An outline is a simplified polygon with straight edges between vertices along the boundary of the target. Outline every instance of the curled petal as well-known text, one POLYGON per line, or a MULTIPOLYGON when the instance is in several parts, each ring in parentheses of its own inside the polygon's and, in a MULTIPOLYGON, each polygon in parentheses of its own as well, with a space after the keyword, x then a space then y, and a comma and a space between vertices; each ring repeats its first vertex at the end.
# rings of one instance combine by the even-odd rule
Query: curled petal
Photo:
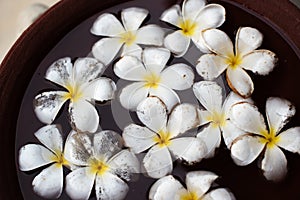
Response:
POLYGON ((280 132, 279 138, 280 138, 278 142, 277 141, 277 145, 285 149, 294 153, 296 153, 300 154, 300 127, 293 127, 295 128, 291 128, 281 133, 280 132))
POLYGON ((203 200, 235 200, 235 198, 232 193, 231 193, 227 190, 223 188, 219 188, 214 190, 213 190, 207 194, 203 197, 203 200))
POLYGON ((180 20, 182 20, 181 11, 181 10, 179 5, 176 5, 172 6, 172 7, 168 9, 163 12, 160 18, 162 21, 166 22, 178 27, 180 20))
POLYGON ((71 59, 68 57, 64 58, 62 58, 54 62, 48 69, 45 76, 46 79, 51 81, 57 84, 65 87, 66 86, 68 82, 70 82, 72 74, 72 66, 71 59))
POLYGON ((56 156, 56 155, 46 148, 40 145, 34 144, 30 144, 23 146, 19 151, 19 166, 20 170, 25 171, 29 171, 48 164, 54 162, 50 159, 56 156))
POLYGON ((238 68, 234 69, 228 68, 226 72, 226 78, 229 86, 232 90, 240 95, 245 98, 248 98, 252 94, 254 90, 254 86, 250 76, 241 68, 238 68))
POLYGON ((237 165, 244 166, 249 164, 253 162, 260 154, 263 150, 265 145, 259 140, 262 139, 258 136, 253 136, 245 135, 234 141, 233 142, 231 148, 231 156, 234 161, 237 165))
POLYGON ((79 100, 76 102, 71 102, 69 106, 70 119, 71 123, 71 124, 75 130, 77 130, 81 132, 89 132, 94 133, 97 129, 99 125, 99 117, 96 109, 91 103, 86 101, 87 100, 79 100))
POLYGON ((130 7, 132 8, 129 8, 122 10, 121 15, 122 21, 124 26, 127 31, 134 31, 138 29, 144 20, 147 16, 149 12, 145 9, 134 7, 130 7))
POLYGON ((192 19, 194 20, 202 11, 206 3, 206 1, 204 0, 186 0, 183 2, 182 9, 183 15, 185 19, 192 19))
POLYGON ((198 63, 196 66, 197 73, 205 79, 208 80, 212 80, 220 76, 225 70, 228 66, 227 62, 226 64, 226 59, 220 56, 213 54, 204 54, 199 58, 198 63))
POLYGON ((271 72, 275 66, 278 59, 277 59, 275 54, 273 52, 266 50, 257 50, 248 54, 243 57, 241 65, 244 69, 249 70, 253 72, 262 75, 266 75, 270 73, 268 72, 271 72))
POLYGON ((161 46, 163 44, 164 36, 164 30, 160 27, 156 25, 150 24, 151 25, 144 26, 137 30, 136 37, 136 41, 134 41, 138 44, 149 45, 161 46))
POLYGON ((206 6, 205 6, 200 12, 197 17, 197 22, 200 26, 199 28, 202 30, 210 29, 212 28, 216 28, 220 26, 224 23, 225 19, 225 14, 226 12, 224 7, 218 4, 210 4, 206 6))
POLYGON ((267 99, 266 104, 266 113, 268 121, 269 126, 274 132, 276 135, 283 128, 285 124, 289 122, 290 118, 295 115, 296 109, 294 105, 293 105, 287 100, 280 98, 275 97, 271 97, 267 99))
POLYGON ((171 156, 169 151, 167 147, 166 146, 162 147, 160 147, 156 145, 149 150, 143 160, 143 164, 147 174, 151 177, 154 178, 160 178, 172 172, 173 168, 173 166, 171 156))
POLYGON ((257 29, 250 27, 240 27, 238 31, 236 37, 236 43, 235 41, 236 48, 236 53, 241 56, 242 56, 249 53, 258 48, 261 44, 263 40, 263 36, 261 32, 260 33, 257 29))
POLYGON ((57 164, 54 164, 45 169, 35 177, 32 183, 33 187, 33 190, 40 196, 51 199, 55 199, 59 197, 61 195, 63 187, 63 171, 62 166, 58 166, 57 164))
POLYGON ((287 161, 285 156, 283 152, 276 146, 274 146, 270 148, 267 148, 263 159, 261 164, 261 168, 264 172, 264 177, 265 175, 266 179, 274 181, 281 181, 285 176, 287 172, 287 161))
POLYGON ((147 68, 147 70, 149 70, 158 74, 161 72, 166 65, 170 57, 170 51, 164 48, 145 48, 143 52, 143 61, 147 68))
POLYGON ((194 73, 192 69, 192 68, 185 64, 175 64, 165 69, 161 74, 161 83, 173 89, 178 90, 183 90, 187 89, 191 87, 194 81, 194 73))
POLYGON ((191 38, 187 37, 181 33, 181 29, 170 34, 165 37, 164 42, 165 47, 175 54, 175 57, 182 57, 187 51, 190 44, 190 39, 191 38))
POLYGON ((91 29, 91 33, 95 35, 104 36, 109 36, 114 37, 120 35, 120 34, 125 32, 125 31, 122 25, 118 19, 113 15, 111 14, 106 13, 104 14, 103 14, 96 19, 91 29))
POLYGON ((246 98, 246 99, 237 94, 233 92, 230 92, 227 96, 223 104, 223 112, 224 112, 226 117, 229 117, 229 113, 232 106, 235 104, 243 102, 253 103, 252 99, 250 98, 246 98))
POLYGON ((155 97, 148 97, 139 104, 137 108, 137 115, 141 122, 152 130, 157 133, 162 130, 166 130, 167 117, 167 113, 166 108, 162 101, 159 98, 155 97))
POLYGON ((149 130, 148 128, 139 126, 135 124, 131 124, 124 128, 123 133, 122 135, 124 139, 125 145, 126 146, 130 148, 132 152, 136 153, 140 153, 148 149, 155 144, 155 143, 154 139, 157 134, 149 130))
POLYGON ((44 92, 36 96, 34 100, 34 110, 36 115, 40 121, 46 124, 50 124, 53 122, 64 103, 68 100, 66 97, 68 94, 67 92, 59 91, 52 91, 48 92, 44 92))
POLYGON ((101 101, 101 102, 110 100, 114 98, 116 89, 117 89, 115 83, 110 79, 101 77, 97 79, 88 84, 84 90, 84 96, 88 99, 99 101, 101 101))
POLYGON ((231 146, 233 141, 237 138, 245 133, 244 131, 236 127, 230 120, 226 120, 225 125, 222 126, 221 129, 224 141, 228 149, 230 149, 231 146))
POLYGON ((120 50, 123 44, 121 40, 118 38, 105 38, 101 39, 93 45, 92 49, 92 53, 95 58, 101 61, 104 65, 108 65, 116 56, 120 50))
POLYGON ((123 88, 120 93, 119 99, 122 106, 127 109, 132 110, 136 110, 137 107, 139 103, 143 101, 148 95, 148 93, 149 89, 143 86, 146 84, 142 82, 136 82, 138 83, 133 83, 123 88))

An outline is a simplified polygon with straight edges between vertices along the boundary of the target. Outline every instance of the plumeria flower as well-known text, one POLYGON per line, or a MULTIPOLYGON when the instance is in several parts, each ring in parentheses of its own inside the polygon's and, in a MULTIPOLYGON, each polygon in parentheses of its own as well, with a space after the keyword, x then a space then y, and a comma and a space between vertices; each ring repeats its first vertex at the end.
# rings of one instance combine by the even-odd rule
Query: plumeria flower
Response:
POLYGON ((152 200, 234 200, 235 198, 232 193, 227 190, 223 188, 211 189, 210 188, 212 184, 218 177, 217 175, 211 172, 205 171, 193 171, 186 174, 186 188, 177 180, 171 175, 166 176, 156 181, 152 186, 149 193, 149 199, 152 200))
POLYGON ((124 181, 129 181, 131 178, 133 173, 139 173, 140 169, 139 162, 133 153, 127 150, 122 150, 123 145, 121 136, 113 131, 103 131, 93 134, 91 139, 89 135, 82 133, 79 134, 74 131, 67 137, 65 157, 78 166, 78 168, 68 174, 66 178, 66 192, 71 199, 88 199, 91 193, 93 186, 95 185, 96 199, 106 199, 121 200, 125 198, 129 189, 128 184, 124 181))
POLYGON ((196 136, 200 138, 206 143, 208 152, 207 157, 213 156, 216 148, 220 146, 221 138, 221 134, 226 144, 229 149, 230 148, 232 141, 237 137, 245 133, 234 125, 233 125, 229 118, 229 113, 231 106, 237 103, 244 102, 251 102, 251 99, 245 99, 241 97, 233 92, 229 93, 225 100, 223 100, 222 88, 215 82, 209 81, 201 81, 193 84, 193 91, 195 95, 201 104, 206 110, 200 110, 199 113, 201 117, 201 125, 209 124, 201 130, 196 136))
POLYGON ((165 68, 170 56, 169 50, 162 48, 146 48, 143 52, 141 61, 135 57, 129 56, 125 56, 115 64, 114 69, 115 74, 122 79, 133 81, 137 81, 122 89, 120 96, 120 102, 125 109, 135 110, 138 104, 144 99, 149 96, 158 96, 167 106, 168 111, 170 111, 174 105, 180 102, 180 99, 174 90, 184 90, 190 88, 194 81, 194 72, 188 65, 181 63, 170 66, 165 68))
POLYGON ((236 139, 232 144, 231 151, 231 155, 235 163, 242 166, 252 163, 260 154, 265 154, 260 164, 260 167, 263 171, 266 178, 273 181, 279 181, 284 178, 284 177, 287 172, 287 161, 284 154, 281 149, 282 148, 291 152, 300 154, 300 127, 291 128, 281 132, 281 130, 284 126, 295 113, 295 108, 288 100, 272 97, 267 99, 266 106, 266 113, 268 124, 268 130, 266 127, 263 116, 259 112, 257 107, 252 104, 246 103, 240 103, 233 106, 231 110, 230 119, 236 126, 243 130, 245 134, 236 139))
POLYGON ((92 51, 94 57, 98 59, 106 65, 110 63, 114 59, 122 47, 121 56, 128 55, 132 55, 140 57, 142 50, 139 45, 150 45, 161 46, 163 43, 164 35, 164 31, 159 26, 155 25, 148 25, 140 27, 142 23, 148 15, 148 11, 144 9, 140 8, 133 7, 122 10, 121 15, 122 24, 114 15, 107 13, 103 14, 97 18, 93 25, 91 29, 91 33, 98 36, 106 36, 94 44, 92 51))
POLYGON ((28 144, 22 147, 19 151, 19 167, 21 171, 30 171, 51 164, 47 168, 43 169, 34 179, 32 183, 34 191, 39 195, 45 198, 57 198, 61 195, 63 188, 64 177, 63 172, 63 166, 70 168, 72 164, 64 157, 63 148, 63 141, 62 136, 59 129, 57 125, 48 125, 39 129, 35 134, 37 138, 44 146, 37 144, 28 144))
POLYGON ((161 16, 161 20, 169 23, 179 28, 180 29, 166 36, 164 43, 165 46, 178 57, 183 56, 187 51, 190 44, 190 39, 201 50, 207 52, 208 49, 205 46, 201 37, 201 32, 208 29, 216 28, 220 26, 224 23, 225 19, 225 9, 220 5, 216 4, 212 4, 206 5, 206 0, 184 0, 182 7, 182 12, 179 5, 175 5, 165 11, 161 16))
POLYGON ((104 70, 104 65, 93 58, 78 58, 75 62, 73 67, 70 58, 66 57, 58 60, 51 65, 47 70, 45 78, 50 81, 63 87, 68 91, 56 91, 44 92, 36 96, 34 102, 34 106, 35 112, 40 121, 47 124, 51 124, 53 122, 64 103, 68 100, 70 100, 69 108, 70 122, 74 129, 81 131, 95 132, 97 130, 99 123, 99 117, 97 111, 94 106, 94 101, 106 101, 113 98, 116 87, 115 83, 110 79, 99 76, 104 70))
POLYGON ((172 159, 171 155, 175 156, 175 158, 182 160, 188 164, 192 164, 200 161, 205 156, 206 152, 205 144, 200 139, 193 137, 183 136, 182 134, 188 130, 195 127, 199 124, 199 119, 196 107, 190 104, 183 104, 176 106, 168 118, 166 108, 159 98, 155 97, 149 97, 140 103, 137 109, 137 114, 140 121, 147 127, 140 126, 135 124, 131 124, 124 128, 123 135, 125 146, 129 147, 132 152, 138 154, 147 150, 148 151, 143 159, 143 166, 149 176, 153 178, 160 178, 172 172, 173 168, 172 159))
POLYGON ((229 37, 223 31, 215 29, 207 30, 202 33, 202 37, 206 45, 214 53, 202 55, 199 59, 199 62, 196 67, 198 74, 205 79, 210 80, 217 78, 222 72, 226 70, 226 77, 228 84, 233 91, 244 97, 248 97, 253 93, 254 87, 252 80, 245 70, 249 70, 260 75, 266 75, 272 71, 277 61, 276 55, 272 52, 264 49, 256 50, 261 44, 264 36, 256 29, 249 27, 241 27, 238 31, 236 37, 235 48, 233 51, 233 45, 229 37))

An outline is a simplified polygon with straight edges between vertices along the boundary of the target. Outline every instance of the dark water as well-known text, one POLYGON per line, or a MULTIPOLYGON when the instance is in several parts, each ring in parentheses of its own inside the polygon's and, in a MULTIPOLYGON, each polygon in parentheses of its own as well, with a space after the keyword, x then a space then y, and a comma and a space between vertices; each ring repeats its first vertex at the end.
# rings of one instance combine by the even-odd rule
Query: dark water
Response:
MULTIPOLYGON (((43 90, 55 90, 62 89, 45 80, 44 75, 48 67, 55 61, 60 58, 67 56, 75 60, 78 57, 85 57, 90 53, 92 45, 100 38, 93 35, 89 32, 96 17, 105 12, 118 13, 123 8, 134 6, 143 7, 150 11, 151 16, 146 23, 154 23, 166 28, 171 28, 166 24, 159 21, 159 17, 164 10, 174 4, 181 1, 172 0, 140 0, 138 1, 131 1, 100 12, 96 15, 89 18, 80 24, 62 39, 49 53, 39 65, 28 87, 22 103, 17 126, 16 153, 21 146, 30 143, 39 143, 33 134, 37 130, 44 125, 35 117, 33 110, 32 102, 35 96, 43 90)), ((225 6, 227 13, 227 18, 224 24, 220 29, 224 31, 233 39, 237 30, 240 26, 249 26, 257 28, 263 33, 264 37, 262 48, 268 49, 276 53, 279 59, 278 65, 269 76, 255 76, 250 73, 255 85, 255 90, 252 97, 263 113, 266 99, 270 96, 278 96, 288 99, 294 103, 297 109, 300 109, 300 95, 299 91, 300 79, 300 60, 293 47, 284 37, 284 34, 278 29, 261 17, 227 1, 213 1, 225 6)), ((285 180, 280 183, 274 183, 266 181, 257 165, 257 161, 245 167, 239 167, 234 164, 230 157, 230 152, 226 149, 223 143, 218 150, 215 157, 210 159, 205 160, 193 167, 187 167, 175 162, 173 174, 183 180, 185 176, 186 172, 197 170, 209 170, 221 176, 216 182, 219 186, 229 188, 237 199, 246 200, 281 200, 285 199, 294 200, 300 199, 300 156, 289 152, 285 152, 288 162, 288 174, 285 180)), ((101 105, 96 105, 101 117, 100 126, 104 129, 114 130, 120 133, 122 128, 133 120, 137 122, 134 114, 124 112, 125 117, 128 115, 133 116, 126 121, 120 121, 122 117, 115 118, 112 109, 120 109, 115 101, 101 105)), ((149 187, 156 181, 154 179, 146 178, 141 175, 138 181, 130 183, 130 190, 126 199, 147 199, 149 187)), ((33 193, 31 183, 34 177, 41 170, 35 170, 37 171, 26 173, 18 171, 19 180, 24 198, 29 200, 42 199, 33 193)), ((67 103, 54 123, 62 125, 65 138, 71 129, 67 120, 67 103)), ((300 114, 297 112, 291 122, 286 127, 300 126, 300 114)), ((113 74, 110 65, 104 74, 117 82, 118 78, 113 74)), ((196 103, 194 99, 183 98, 188 96, 189 92, 186 93, 181 93, 184 102, 188 101, 192 103, 196 103)), ((184 59, 175 59, 170 63, 187 62, 194 63, 194 60, 184 59)), ((60 199, 68 199, 67 195, 63 194, 60 199)), ((93 192, 91 198, 95 198, 93 192)))

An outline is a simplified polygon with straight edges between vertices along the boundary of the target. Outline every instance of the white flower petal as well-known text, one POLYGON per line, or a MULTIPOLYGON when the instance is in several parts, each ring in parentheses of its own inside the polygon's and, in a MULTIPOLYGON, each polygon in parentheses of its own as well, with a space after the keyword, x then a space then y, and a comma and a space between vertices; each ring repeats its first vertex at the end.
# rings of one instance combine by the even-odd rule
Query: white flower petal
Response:
POLYGON ((126 196, 129 189, 128 185, 125 182, 115 175, 110 173, 106 173, 104 174, 96 177, 96 182, 95 186, 96 194, 97 199, 106 199, 121 200, 125 199, 126 196))
POLYGON ((175 194, 180 190, 184 189, 184 188, 181 183, 172 176, 173 175, 168 175, 156 181, 151 187, 149 193, 149 200, 169 200, 174 199, 175 194))
POLYGON ((219 147, 221 142, 221 133, 219 127, 217 127, 213 124, 211 123, 206 127, 201 130, 197 135, 197 137, 201 139, 205 144, 207 149, 207 153, 206 158, 208 158, 213 157, 215 153, 215 149, 219 147))
POLYGON ((56 155, 46 148, 40 145, 34 144, 28 144, 24 146, 19 150, 19 166, 20 170, 25 171, 29 171, 48 164, 54 162, 50 159, 52 158, 56 155))
POLYGON ((65 190, 68 195, 71 199, 88 199, 90 195, 91 191, 93 187, 96 174, 92 174, 88 172, 91 170, 89 167, 82 167, 84 168, 79 168, 69 173, 66 177, 66 186, 65 190))
POLYGON ((132 56, 138 58, 140 61, 142 58, 142 51, 143 51, 141 47, 139 45, 135 44, 131 44, 130 46, 128 45, 124 45, 122 50, 121 57, 128 56, 132 56))
POLYGON ((279 132, 284 126, 284 125, 288 123, 291 117, 295 115, 296 109, 294 105, 292 105, 292 103, 287 100, 280 98, 275 97, 271 97, 267 99, 266 104, 266 113, 269 126, 269 128, 273 130, 275 134, 279 133, 279 132))
POLYGON ((157 133, 162 130, 165 130, 167 121, 167 114, 166 107, 160 99, 156 97, 148 97, 139 104, 137 108, 137 115, 141 122, 149 128, 157 133))
POLYGON ((231 148, 231 156, 234 161, 237 165, 244 166, 249 164, 253 162, 260 154, 263 151, 265 144, 260 141, 262 137, 245 135, 243 136, 233 142, 231 148))
POLYGON ((226 117, 229 117, 229 113, 232 106, 235 104, 243 102, 253 103, 252 99, 250 98, 246 98, 246 99, 237 94, 233 92, 230 92, 227 96, 223 104, 223 112, 224 112, 226 117))
POLYGON ((194 81, 194 73, 191 67, 185 64, 181 63, 179 64, 175 64, 166 68, 161 74, 161 84, 167 85, 166 86, 176 90, 183 90, 187 89, 191 87, 194 81))
POLYGON ((198 33, 199 34, 195 34, 192 36, 192 40, 195 45, 202 53, 207 54, 211 53, 210 49, 207 47, 202 37, 202 34, 198 33))
POLYGON ((244 56, 240 65, 245 69, 261 75, 266 75, 270 73, 268 72, 271 72, 275 66, 278 59, 277 59, 275 54, 272 52, 268 50, 256 50, 244 56))
POLYGON ((170 153, 167 147, 160 147, 156 145, 150 149, 145 156, 143 160, 143 164, 147 174, 151 177, 154 178, 160 178, 167 175, 171 173, 173 169, 173 165, 170 153))
POLYGON ((91 103, 84 100, 80 100, 76 102, 70 102, 69 109, 71 125, 73 126, 73 128, 79 131, 84 132, 89 132, 94 133, 97 129, 99 125, 99 117, 96 108, 91 103))
POLYGON ((235 46, 236 44, 236 54, 242 56, 251 52, 259 47, 262 43, 263 39, 263 35, 257 29, 250 27, 240 27, 238 31, 236 37, 235 46))
POLYGON ((200 11, 200 12, 197 17, 197 24, 201 25, 200 26, 199 29, 204 30, 214 28, 216 28, 220 26, 224 23, 225 19, 225 14, 226 12, 224 7, 218 4, 210 4, 206 6, 200 11))
POLYGON ((221 129, 224 141, 228 149, 230 149, 231 146, 233 141, 237 138, 245 133, 244 131, 236 127, 230 120, 226 120, 225 125, 222 126, 221 129))
POLYGON ((207 153, 206 145, 205 144, 201 139, 193 137, 183 137, 181 138, 177 138, 172 140, 171 143, 168 147, 174 156, 179 159, 190 165, 200 162, 206 155, 207 153))
POLYGON ((280 132, 279 138, 279 142, 278 140, 277 145, 285 149, 294 153, 296 153, 300 154, 300 127, 293 127, 295 128, 291 128, 281 133, 280 132))
POLYGON ((149 45, 162 46, 164 39, 164 30, 160 27, 156 25, 152 24, 144 26, 137 30, 136 37, 136 41, 134 41, 138 44, 149 45))
POLYGON ((201 126, 206 124, 210 122, 212 122, 212 120, 213 120, 211 116, 212 116, 211 112, 210 112, 206 110, 198 109, 198 114, 200 121, 200 122, 198 126, 201 126))
POLYGON ((252 104, 244 102, 233 105, 231 108, 230 116, 230 120, 239 128, 243 130, 248 133, 253 133, 262 135, 262 132, 267 132, 265 122, 264 124, 264 119, 260 112, 259 112, 257 107, 252 104))
POLYGON ((227 190, 223 188, 219 188, 214 190, 213 190, 205 195, 203 198, 203 200, 235 200, 235 197, 227 190))
POLYGON ((201 76, 206 80, 212 80, 220 76, 225 70, 228 66, 227 62, 226 64, 226 59, 220 56, 213 54, 205 54, 200 57, 196 66, 197 73, 201 76))
POLYGON ((117 90, 116 85, 112 80, 108 78, 101 77, 93 81, 87 85, 86 86, 83 92, 84 97, 85 95, 86 100, 94 100, 104 102, 102 101, 107 101, 113 99, 115 95, 115 91, 117 90))
POLYGON ((183 15, 185 19, 195 19, 205 6, 206 2, 205 0, 186 0, 183 2, 182 9, 183 15))
POLYGON ((210 50, 218 55, 226 57, 232 56, 234 55, 233 50, 233 45, 230 39, 226 33, 220 30, 216 29, 208 29, 202 33, 202 37, 205 43, 210 50))
POLYGON ((116 56, 120 50, 123 44, 121 40, 118 38, 105 38, 101 39, 93 45, 92 49, 92 53, 94 57, 100 61, 105 65, 108 65, 116 56))
POLYGON ((131 124, 124 128, 122 135, 125 143, 125 146, 129 147, 132 152, 135 153, 140 153, 148 149, 155 144, 154 137, 158 135, 157 134, 149 130, 148 128, 139 126, 135 124, 131 124))
POLYGON ((171 55, 169 50, 168 50, 164 48, 145 48, 143 52, 143 61, 147 69, 148 70, 155 73, 160 74, 160 73, 166 65, 171 55))
POLYGON ((287 161, 285 156, 283 152, 276 146, 274 146, 270 148, 267 148, 263 159, 261 164, 261 168, 264 172, 264 177, 265 175, 266 179, 274 181, 281 181, 285 176, 287 172, 287 161))
POLYGON ((71 59, 68 57, 64 58, 62 58, 56 61, 48 68, 46 73, 45 78, 59 85, 64 86, 71 80, 72 72, 72 66, 71 59))
POLYGON ((49 92, 44 92, 36 96, 34 100, 34 110, 37 117, 40 121, 46 124, 51 124, 54 120, 59 111, 63 105, 67 100, 66 95, 67 97, 68 92, 58 91, 51 91, 49 92))
POLYGON ((182 19, 181 13, 181 9, 179 5, 175 5, 170 8, 164 11, 161 16, 160 19, 161 20, 165 22, 169 23, 178 27, 179 23, 182 19))
POLYGON ((137 58, 132 56, 125 56, 119 60, 114 66, 114 72, 119 78, 132 81, 143 81, 145 76, 146 76, 146 70, 144 66, 141 61, 137 58))
POLYGON ((144 20, 147 16, 149 12, 145 9, 134 7, 130 7, 132 8, 129 8, 122 10, 121 15, 122 21, 124 26, 127 31, 133 31, 138 29, 144 20))
POLYGON ((33 189, 38 195, 48 199, 55 199, 59 197, 61 195, 63 187, 63 171, 62 166, 57 166, 57 164, 54 164, 45 169, 35 177, 32 183, 33 187, 33 189))
POLYGON ((226 78, 229 86, 232 90, 240 95, 245 98, 248 98, 252 94, 254 90, 254 86, 250 76, 248 75, 246 71, 241 68, 238 68, 234 69, 228 68, 226 72, 226 78))
POLYGON ((137 107, 139 103, 143 101, 148 95, 148 93, 149 89, 143 86, 146 84, 143 82, 137 82, 128 85, 121 90, 119 98, 121 105, 125 108, 131 110, 136 110, 137 107))
POLYGON ((175 105, 179 103, 180 103, 180 99, 176 92, 169 88, 165 87, 161 85, 160 85, 156 88, 150 88, 149 92, 150 96, 156 96, 160 98, 166 106, 167 107, 167 111, 170 112, 175 105))
POLYGON ((211 172, 207 171, 195 171, 191 172, 188 172, 186 176, 186 183, 188 191, 190 191, 197 192, 197 196, 200 197, 201 197, 208 191, 212 184, 218 177, 217 175, 211 172))
POLYGON ((167 131, 171 134, 171 138, 175 137, 179 134, 184 133, 188 130, 195 128, 199 125, 200 121, 200 119, 198 113, 197 107, 191 104, 183 103, 175 107, 169 116, 169 118, 167 126, 167 131))
POLYGON ((202 81, 195 83, 193 86, 193 91, 195 95, 200 102, 206 109, 212 113, 216 112, 220 113, 222 108, 222 89, 216 82, 210 81, 202 81))
POLYGON ((49 149, 53 151, 53 153, 56 153, 56 151, 60 151, 57 153, 61 153, 63 150, 63 139, 59 128, 58 125, 48 125, 41 128, 36 132, 34 134, 38 139, 41 143, 49 149))
POLYGON ((165 37, 164 42, 165 47, 175 54, 175 57, 182 57, 187 51, 190 44, 190 39, 191 38, 187 37, 181 33, 181 30, 178 30, 170 34, 165 37))
POLYGON ((91 33, 95 35, 104 36, 112 36, 112 37, 120 35, 120 34, 125 32, 125 31, 122 25, 118 19, 113 15, 112 14, 104 13, 96 19, 91 29, 91 33))

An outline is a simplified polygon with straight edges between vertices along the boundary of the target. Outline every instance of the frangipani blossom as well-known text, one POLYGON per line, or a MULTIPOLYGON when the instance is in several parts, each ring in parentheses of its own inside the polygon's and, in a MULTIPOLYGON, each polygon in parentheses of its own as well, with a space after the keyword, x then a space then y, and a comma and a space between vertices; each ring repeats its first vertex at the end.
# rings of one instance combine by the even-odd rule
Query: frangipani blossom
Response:
POLYGON ((284 131, 280 132, 284 126, 295 113, 295 107, 288 101, 284 99, 271 97, 267 99, 266 106, 266 113, 268 124, 268 130, 266 127, 263 116, 259 112, 257 107, 252 104, 246 103, 239 103, 231 107, 230 117, 231 121, 238 127, 243 130, 245 134, 236 139, 232 144, 231 151, 231 155, 235 163, 242 166, 252 163, 260 154, 265 154, 260 164, 260 167, 263 171, 265 176, 268 180, 279 181, 283 178, 287 172, 287 161, 284 154, 280 148, 284 149, 291 152, 300 154, 300 127, 291 128, 284 131))
POLYGON ((50 81, 64 87, 68 91, 56 91, 44 92, 36 96, 34 102, 34 106, 35 112, 39 120, 46 124, 50 124, 53 122, 64 103, 68 100, 70 100, 69 108, 70 122, 74 129, 84 132, 86 131, 91 132, 95 132, 99 125, 99 117, 96 109, 94 106, 94 101, 106 101, 113 98, 116 87, 115 83, 111 79, 100 77, 101 74, 104 70, 104 65, 93 58, 78 58, 75 62, 73 67, 70 58, 66 57, 58 60, 51 65, 47 70, 45 78, 50 81))
POLYGON ((204 171, 193 171, 186 174, 186 188, 177 180, 171 175, 166 176, 156 181, 152 186, 149 193, 149 200, 234 200, 235 198, 232 193, 230 193, 227 189, 221 188, 210 190, 212 183, 219 177, 212 172, 204 171))
POLYGON ((233 49, 233 45, 229 37, 223 31, 215 29, 207 30, 202 33, 202 37, 206 45, 213 53, 203 55, 199 58, 199 62, 196 67, 198 74, 204 78, 204 79, 211 80, 216 78, 226 70, 226 77, 229 87, 235 92, 244 97, 248 97, 253 93, 254 87, 252 80, 245 70, 249 70, 257 74, 266 75, 272 71, 277 61, 276 55, 272 52, 264 49, 256 50, 261 44, 264 36, 256 29, 249 27, 241 27, 238 31, 236 36, 235 49, 233 49))
POLYGON ((66 179, 66 192, 71 199, 88 199, 91 193, 93 187, 95 184, 96 199, 106 199, 121 200, 125 198, 129 189, 128 185, 124 180, 128 181, 131 179, 132 173, 139 173, 140 169, 139 163, 134 154, 127 150, 122 150, 122 140, 120 135, 112 131, 102 131, 92 135, 92 138, 83 133, 79 134, 73 131, 67 138, 65 156, 75 164, 79 167, 78 168, 69 173, 66 179))
POLYGON ((143 50, 142 61, 135 57, 129 56, 125 56, 115 64, 114 69, 115 74, 122 79, 133 81, 137 81, 122 89, 120 96, 120 102, 125 109, 135 110, 138 104, 143 100, 149 96, 158 96, 167 106, 168 112, 175 105, 181 101, 174 90, 184 90, 190 88, 194 81, 194 73, 191 67, 182 63, 175 64, 165 68, 170 56, 169 50, 162 48, 147 48, 143 50))
POLYGON ((39 195, 45 198, 57 198, 61 195, 63 188, 64 177, 63 172, 63 166, 70 168, 72 164, 64 157, 63 148, 63 140, 60 131, 56 125, 48 125, 39 129, 35 134, 37 138, 44 146, 37 144, 28 144, 22 147, 19 151, 19 167, 21 171, 29 171, 51 164, 51 165, 44 169, 35 177, 32 183, 34 191, 39 195))
POLYGON ((102 36, 106 36, 94 44, 92 51, 94 57, 98 59, 106 65, 108 65, 115 57, 122 47, 121 56, 127 55, 131 55, 136 56, 140 58, 142 50, 139 45, 150 45, 161 46, 163 43, 164 35, 164 31, 159 26, 155 25, 147 25, 140 28, 142 23, 148 15, 148 11, 144 9, 140 8, 133 7, 122 10, 121 15, 122 24, 114 15, 107 13, 103 14, 97 18, 92 27, 91 32, 95 35, 102 36))
POLYGON ((207 52, 208 50, 205 46, 201 37, 201 32, 208 29, 216 28, 220 26, 224 23, 225 19, 225 9, 220 5, 216 4, 212 4, 206 5, 206 0, 184 0, 182 7, 182 11, 179 5, 175 5, 165 11, 161 16, 161 20, 169 23, 179 28, 180 29, 166 36, 164 43, 165 47, 175 54, 175 56, 180 57, 184 55, 187 51, 190 44, 191 39, 197 47, 201 50, 207 52))
POLYGON ((201 130, 197 135, 197 137, 202 139, 206 144, 208 152, 207 157, 213 156, 216 148, 220 146, 222 134, 224 141, 228 148, 230 148, 232 141, 237 137, 245 133, 234 125, 233 125, 229 118, 229 111, 232 105, 242 102, 251 102, 251 99, 245 99, 241 97, 233 92, 230 92, 223 102, 222 88, 215 82, 209 81, 201 81, 193 84, 193 90, 195 95, 201 104, 206 110, 198 110, 201 117, 201 125, 209 124, 201 130))
POLYGON ((124 128, 123 134, 123 138, 125 142, 125 146, 129 147, 132 152, 138 154, 147 150, 148 151, 143 159, 143 166, 149 176, 153 178, 160 178, 172 172, 173 166, 172 156, 175 156, 175 158, 180 159, 189 164, 192 164, 196 162, 200 162, 202 158, 206 155, 206 151, 205 144, 198 138, 194 137, 182 136, 189 129, 197 127, 199 123, 199 119, 196 106, 188 104, 181 104, 175 107, 168 118, 166 108, 159 98, 155 97, 149 97, 140 103, 137 109, 137 114, 140 121, 147 127, 143 127, 135 124, 131 124, 124 128))

